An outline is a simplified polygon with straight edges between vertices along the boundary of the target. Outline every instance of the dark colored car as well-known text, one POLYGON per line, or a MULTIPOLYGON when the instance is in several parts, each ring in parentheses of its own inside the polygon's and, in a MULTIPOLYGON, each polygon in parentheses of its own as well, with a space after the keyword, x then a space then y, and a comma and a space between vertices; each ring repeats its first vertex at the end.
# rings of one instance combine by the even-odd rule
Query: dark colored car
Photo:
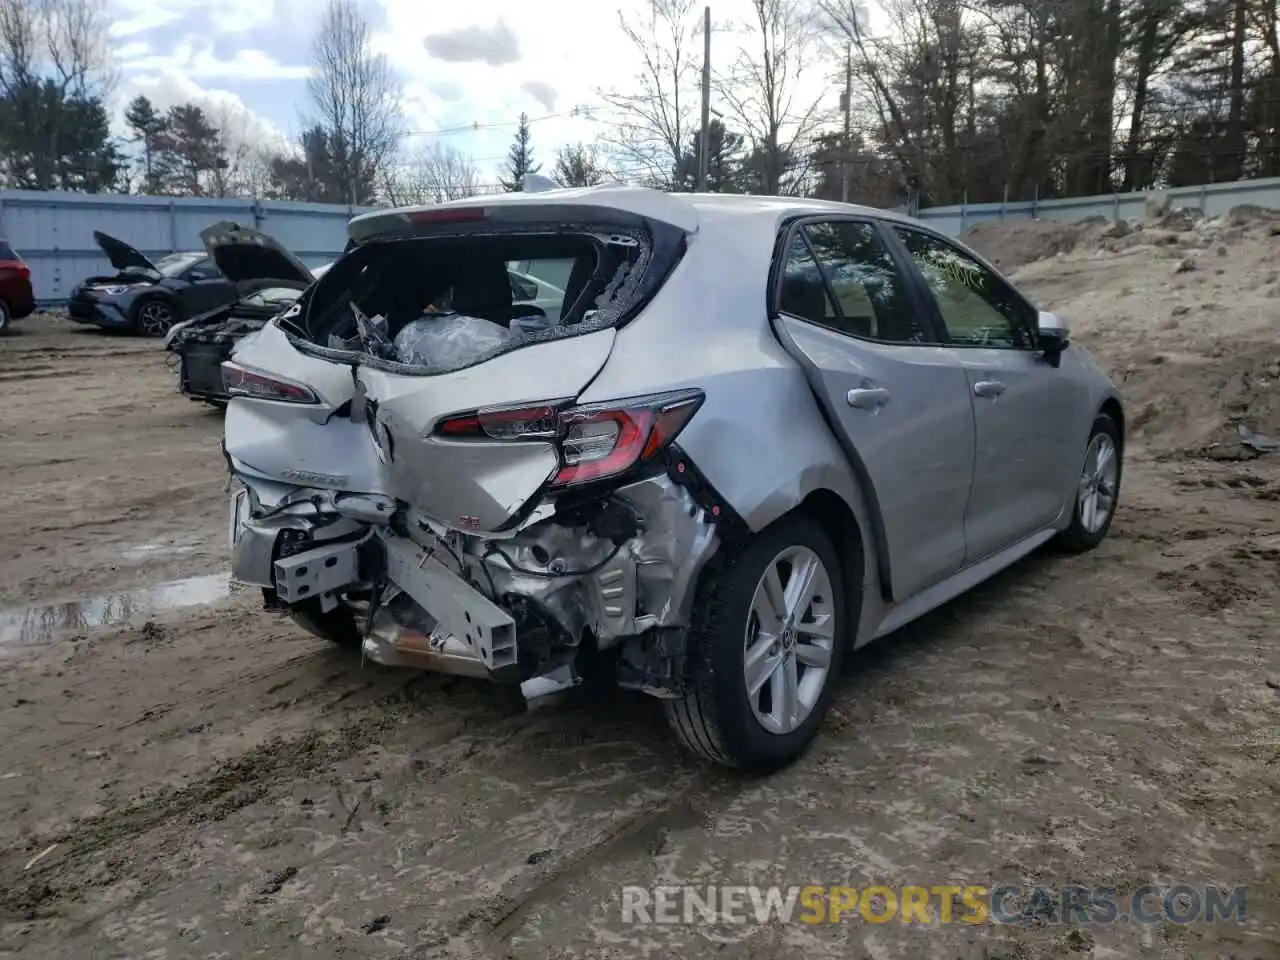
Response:
POLYGON ((35 300, 31 282, 31 274, 30 269, 20 256, 5 239, 0 239, 0 333, 6 332, 12 322, 27 317, 35 310, 35 300))
POLYGON ((68 302, 68 312, 72 321, 151 336, 164 336, 173 325, 185 319, 234 302, 238 296, 235 284, 223 276, 206 252, 177 252, 153 261, 129 244, 100 232, 94 232, 94 238, 118 273, 110 276, 96 276, 86 279, 73 290, 68 302))
POLYGON ((327 267, 310 270, 274 239, 255 230, 230 222, 221 222, 201 232, 210 261, 236 286, 238 297, 233 303, 222 305, 172 327, 165 341, 166 349, 176 357, 178 390, 189 398, 220 405, 228 400, 220 364, 229 357, 238 341, 262 328, 269 320, 286 310, 327 267))

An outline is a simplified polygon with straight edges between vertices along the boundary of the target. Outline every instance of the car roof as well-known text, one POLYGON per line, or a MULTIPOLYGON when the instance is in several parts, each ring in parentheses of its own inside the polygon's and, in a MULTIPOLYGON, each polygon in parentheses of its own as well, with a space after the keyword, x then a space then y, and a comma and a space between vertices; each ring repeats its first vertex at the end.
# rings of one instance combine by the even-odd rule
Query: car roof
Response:
POLYGON ((669 193, 651 188, 614 185, 602 185, 594 187, 518 192, 479 196, 429 205, 377 210, 353 218, 348 227, 353 239, 365 239, 403 225, 404 219, 415 214, 458 208, 516 208, 554 205, 610 208, 669 223, 692 233, 704 225, 732 221, 735 229, 758 228, 772 236, 783 219, 805 215, 862 216, 916 225, 918 221, 897 212, 873 207, 807 198, 707 193, 669 193))

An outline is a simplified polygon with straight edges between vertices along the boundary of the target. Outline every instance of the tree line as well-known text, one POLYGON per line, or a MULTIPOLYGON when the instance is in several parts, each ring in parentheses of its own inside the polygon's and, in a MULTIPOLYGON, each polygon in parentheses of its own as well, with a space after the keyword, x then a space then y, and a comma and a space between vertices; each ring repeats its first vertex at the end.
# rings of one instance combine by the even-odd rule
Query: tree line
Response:
MULTIPOLYGON (((884 205, 1062 197, 1280 175, 1280 38, 1276 0, 883 0, 871 11, 863 0, 750 0, 747 20, 713 24, 713 118, 707 126, 707 190, 806 195, 884 205)), ((413 142, 404 129, 399 78, 374 46, 356 0, 328 0, 313 39, 304 123, 295 143, 263 144, 237 127, 232 111, 191 102, 162 109, 139 95, 126 108, 127 137, 112 137, 108 106, 114 85, 103 0, 0 0, 0 183, 13 187, 204 196, 244 195, 348 204, 430 202, 520 187, 525 174, 540 173, 570 187, 617 181, 683 191, 695 189, 701 157, 702 4, 696 0, 647 0, 618 22, 642 69, 623 83, 596 90, 598 140, 559 148, 545 164, 535 156, 532 120, 520 116, 508 156, 496 175, 484 176, 473 159, 437 137, 413 142)))

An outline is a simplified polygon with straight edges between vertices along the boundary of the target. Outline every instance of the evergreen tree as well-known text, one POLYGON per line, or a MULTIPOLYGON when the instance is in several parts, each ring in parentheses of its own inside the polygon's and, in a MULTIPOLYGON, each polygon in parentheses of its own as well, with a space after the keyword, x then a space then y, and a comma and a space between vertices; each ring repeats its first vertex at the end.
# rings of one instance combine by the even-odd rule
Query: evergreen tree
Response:
POLYGON ((522 112, 513 143, 510 149, 507 162, 507 177, 500 177, 501 186, 507 192, 518 192, 522 190, 524 177, 528 174, 537 174, 541 165, 534 163, 528 116, 522 112))
POLYGON ((133 135, 130 141, 140 146, 141 154, 139 161, 143 173, 142 192, 146 194, 163 194, 168 174, 164 149, 164 138, 167 128, 167 120, 164 114, 158 111, 146 96, 140 94, 130 102, 125 113, 125 121, 133 135))
POLYGON ((220 131, 211 123, 201 107, 194 104, 181 104, 170 108, 166 117, 166 127, 162 142, 165 162, 171 166, 171 187, 184 196, 204 196, 208 175, 228 169, 229 163, 220 131))

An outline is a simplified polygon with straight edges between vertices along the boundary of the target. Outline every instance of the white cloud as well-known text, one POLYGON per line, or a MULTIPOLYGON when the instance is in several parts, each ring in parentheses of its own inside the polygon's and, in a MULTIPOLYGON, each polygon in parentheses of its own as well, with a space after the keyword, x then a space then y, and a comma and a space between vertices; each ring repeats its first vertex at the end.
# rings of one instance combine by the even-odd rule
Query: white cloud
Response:
POLYGON ((209 47, 183 42, 173 46, 168 53, 134 57, 127 64, 127 72, 148 73, 155 72, 179 74, 194 80, 233 80, 244 81, 286 79, 304 79, 311 71, 306 65, 284 65, 260 50, 252 48, 239 49, 231 59, 222 59, 216 56, 209 47))
POLYGON ((172 72, 131 75, 121 89, 113 124, 118 135, 127 136, 127 127, 122 116, 130 99, 143 94, 162 112, 178 104, 191 103, 203 107, 211 122, 222 130, 230 153, 234 155, 246 147, 254 148, 281 149, 288 143, 285 132, 250 109, 237 94, 223 89, 203 87, 180 73, 172 72))
POLYGON ((118 40, 149 32, 180 20, 183 13, 172 5, 163 10, 151 0, 116 0, 109 10, 112 20, 109 32, 112 39, 118 40))

